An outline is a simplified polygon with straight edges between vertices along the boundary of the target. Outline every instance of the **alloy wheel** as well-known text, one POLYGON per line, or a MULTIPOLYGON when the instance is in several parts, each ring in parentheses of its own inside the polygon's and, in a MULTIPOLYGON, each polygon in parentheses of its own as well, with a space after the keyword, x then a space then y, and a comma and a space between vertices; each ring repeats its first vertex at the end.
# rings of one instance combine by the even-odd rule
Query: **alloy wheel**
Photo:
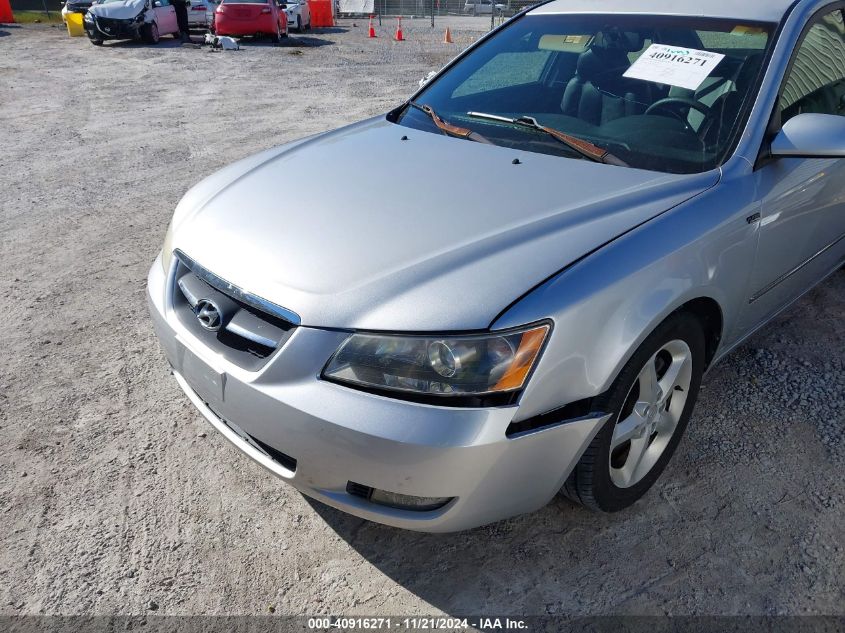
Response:
POLYGON ((693 366, 692 353, 687 343, 681 340, 673 340, 666 344, 646 362, 628 393, 614 429, 611 442, 609 464, 611 480, 618 488, 628 488, 637 484, 647 475, 658 461, 673 437, 685 407, 689 393, 693 366))

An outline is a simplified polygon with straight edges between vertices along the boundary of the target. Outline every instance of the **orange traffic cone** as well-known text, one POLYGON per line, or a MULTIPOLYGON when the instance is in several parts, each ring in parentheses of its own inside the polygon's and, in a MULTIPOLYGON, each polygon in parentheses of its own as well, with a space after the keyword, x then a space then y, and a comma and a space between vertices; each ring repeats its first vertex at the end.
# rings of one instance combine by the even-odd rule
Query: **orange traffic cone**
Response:
POLYGON ((0 23, 14 23, 15 21, 13 13, 10 4, 9 0, 0 0, 0 23))
POLYGON ((398 18, 397 29, 395 35, 396 42, 397 41, 404 41, 403 33, 401 25, 401 17, 398 18))
POLYGON ((446 28, 446 29, 444 38, 443 43, 448 44, 450 44, 454 43, 451 34, 449 27, 446 28))
POLYGON ((369 21, 368 38, 375 38, 377 37, 375 31, 373 23, 373 16, 370 16, 369 21))

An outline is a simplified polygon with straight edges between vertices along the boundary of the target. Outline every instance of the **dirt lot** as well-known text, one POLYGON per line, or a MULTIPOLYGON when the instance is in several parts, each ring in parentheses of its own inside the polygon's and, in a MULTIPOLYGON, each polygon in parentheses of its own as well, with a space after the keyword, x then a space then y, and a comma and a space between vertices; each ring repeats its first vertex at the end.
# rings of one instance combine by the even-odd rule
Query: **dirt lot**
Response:
MULTIPOLYGON (((538 513, 458 535, 434 536, 404 532, 361 521, 309 501, 240 455, 206 425, 172 380, 146 317, 145 278, 177 200, 192 183, 230 161, 265 148, 384 111, 407 96, 427 70, 436 68, 476 35, 455 21, 457 46, 441 45, 443 22, 433 33, 423 21, 407 21, 405 43, 390 42, 386 23, 378 40, 367 40, 365 22, 294 37, 280 48, 257 42, 236 53, 214 53, 165 40, 156 48, 127 43, 96 48, 47 25, 0 29, 0 308, 5 326, 0 357, 0 509, 0 614, 89 613, 244 614, 279 613, 744 614, 845 614, 845 433, 845 272, 834 276, 710 374, 689 431, 667 473, 644 501, 625 514, 600 517, 559 499, 538 513)), ((378 182, 361 182, 378 196, 378 182)))

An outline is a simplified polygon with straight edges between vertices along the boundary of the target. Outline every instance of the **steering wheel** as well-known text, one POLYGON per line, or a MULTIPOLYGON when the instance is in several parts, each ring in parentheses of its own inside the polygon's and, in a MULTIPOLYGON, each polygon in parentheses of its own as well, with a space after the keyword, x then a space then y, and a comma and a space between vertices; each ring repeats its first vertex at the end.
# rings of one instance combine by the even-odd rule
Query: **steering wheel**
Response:
POLYGON ((659 100, 647 108, 644 114, 649 115, 661 110, 668 112, 680 120, 689 129, 691 129, 689 122, 682 113, 674 110, 674 108, 679 107, 694 109, 703 114, 705 118, 709 116, 711 108, 691 98, 677 96, 679 97, 668 97, 659 100))

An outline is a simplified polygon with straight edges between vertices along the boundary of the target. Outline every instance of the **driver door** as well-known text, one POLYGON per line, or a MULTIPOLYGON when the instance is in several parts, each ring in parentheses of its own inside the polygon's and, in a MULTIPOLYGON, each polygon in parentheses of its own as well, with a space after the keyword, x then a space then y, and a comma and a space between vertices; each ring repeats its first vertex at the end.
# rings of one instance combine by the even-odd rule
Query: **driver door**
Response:
POLYGON ((178 28, 175 10, 168 0, 154 0, 153 4, 156 22, 161 35, 179 32, 178 28))
MULTIPOLYGON (((765 163, 756 173, 758 191, 761 197, 761 211, 758 254, 753 276, 745 325, 749 330, 771 317, 811 287, 840 263, 845 255, 845 160, 823 158, 781 158, 765 163)), ((782 124, 798 114, 809 112, 845 116, 845 15, 838 9, 814 18, 794 53, 791 68, 782 87, 778 110, 782 124)))

